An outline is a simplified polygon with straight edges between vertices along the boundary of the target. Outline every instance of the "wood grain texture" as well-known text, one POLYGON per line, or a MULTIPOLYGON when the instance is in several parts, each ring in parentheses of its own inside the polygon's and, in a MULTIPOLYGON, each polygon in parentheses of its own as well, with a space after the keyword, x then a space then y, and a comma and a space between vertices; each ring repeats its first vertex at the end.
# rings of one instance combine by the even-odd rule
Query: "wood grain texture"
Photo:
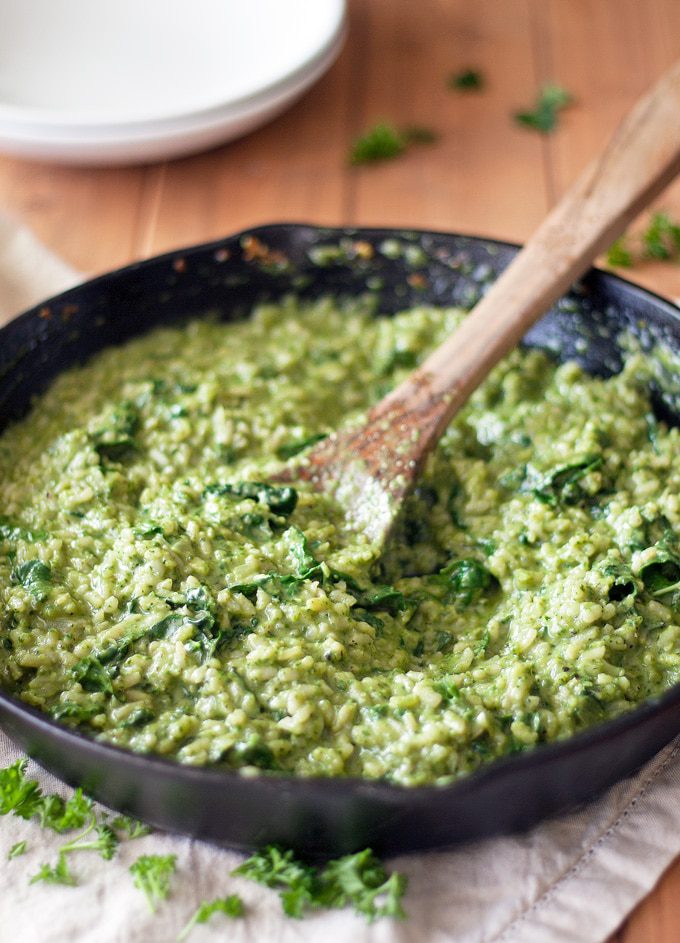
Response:
MULTIPOLYGON (((307 220, 325 223, 376 223, 461 230, 523 241, 552 204, 600 148, 633 100, 680 55, 680 2, 674 0, 352 0, 349 42, 335 67, 297 105, 266 127, 239 141, 204 154, 164 164, 118 169, 78 169, 0 158, 0 206, 29 224, 49 246, 82 271, 99 272, 141 256, 211 238, 268 220, 307 220), (348 168, 347 153, 354 136, 380 118, 402 125, 429 125, 441 134, 438 144, 416 148, 394 163, 364 168, 348 168), (540 82, 560 80, 578 101, 564 113, 557 132, 548 139, 514 125, 511 115, 517 109, 531 104, 540 82), (445 88, 448 73, 467 66, 480 67, 488 77, 484 93, 457 94, 445 88)), ((676 943, 680 938, 680 866, 678 862, 613 938, 618 943, 676 943)), ((630 271, 630 277, 661 292, 680 298, 680 266, 647 262, 630 271)), ((658 205, 680 219, 680 187, 676 184, 659 198, 658 205)))

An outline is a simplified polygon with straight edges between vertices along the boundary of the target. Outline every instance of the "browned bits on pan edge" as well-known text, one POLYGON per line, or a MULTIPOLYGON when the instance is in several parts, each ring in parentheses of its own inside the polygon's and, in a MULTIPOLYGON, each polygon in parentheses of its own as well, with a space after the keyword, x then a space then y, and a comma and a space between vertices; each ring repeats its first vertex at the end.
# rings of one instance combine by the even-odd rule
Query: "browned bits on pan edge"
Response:
POLYGON ((356 257, 367 260, 372 259, 375 253, 374 247, 368 242, 364 240, 358 240, 353 243, 353 247, 356 257))
POLYGON ((427 281, 424 275, 420 273, 411 273, 407 278, 407 283, 413 288, 420 290, 424 290, 427 286, 427 281))
POLYGON ((61 318, 63 322, 68 322, 79 310, 79 304, 65 304, 60 313, 61 318))
POLYGON ((256 237, 251 235, 242 237, 241 246, 243 250, 243 259, 248 262, 260 262, 267 266, 283 267, 287 265, 289 261, 285 254, 277 250, 273 250, 256 237))
POLYGON ((173 270, 178 273, 182 273, 186 272, 187 268, 187 263, 185 257, 180 257, 173 260, 172 265, 173 270))
POLYGON ((38 317, 44 320, 51 320, 52 316, 52 312, 50 306, 42 306, 38 313, 38 317))

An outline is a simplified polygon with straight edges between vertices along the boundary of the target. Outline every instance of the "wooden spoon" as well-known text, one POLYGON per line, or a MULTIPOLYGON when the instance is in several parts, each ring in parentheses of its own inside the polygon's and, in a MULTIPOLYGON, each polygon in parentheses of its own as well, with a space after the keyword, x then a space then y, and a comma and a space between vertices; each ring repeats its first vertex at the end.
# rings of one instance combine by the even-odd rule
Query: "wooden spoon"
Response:
POLYGON ((625 229, 628 224, 680 170, 680 61, 639 101, 623 121, 599 159, 591 163, 461 325, 408 378, 371 409, 363 425, 336 433, 315 446, 300 464, 285 469, 280 479, 307 479, 317 490, 333 493, 346 510, 352 525, 363 529, 378 550, 386 538, 427 457, 453 417, 500 359, 518 343, 527 330, 625 229))

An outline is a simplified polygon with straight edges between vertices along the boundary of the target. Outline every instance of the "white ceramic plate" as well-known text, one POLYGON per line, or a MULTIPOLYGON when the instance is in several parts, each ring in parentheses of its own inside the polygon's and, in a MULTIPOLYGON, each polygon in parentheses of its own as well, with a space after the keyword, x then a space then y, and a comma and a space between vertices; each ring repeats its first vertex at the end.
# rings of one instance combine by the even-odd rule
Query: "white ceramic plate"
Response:
POLYGON ((265 122, 295 100, 328 69, 341 48, 345 33, 345 0, 184 0, 0 0, 0 149, 23 156, 82 163, 121 163, 153 160, 181 155, 232 139, 265 122))

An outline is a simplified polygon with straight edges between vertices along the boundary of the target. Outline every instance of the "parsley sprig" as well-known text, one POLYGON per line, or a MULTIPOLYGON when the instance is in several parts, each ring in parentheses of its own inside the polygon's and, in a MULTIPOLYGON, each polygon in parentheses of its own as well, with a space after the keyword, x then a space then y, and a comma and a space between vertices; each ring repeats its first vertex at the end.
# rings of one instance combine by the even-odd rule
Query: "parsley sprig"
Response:
POLYGON ((626 234, 614 242, 607 252, 605 258, 608 266, 616 268, 632 268, 637 262, 651 260, 676 262, 680 260, 680 225, 667 212, 655 212, 650 217, 647 226, 637 238, 626 234))
POLYGON ((543 86, 540 90, 533 109, 521 110, 515 113, 515 121, 521 125, 544 134, 548 134, 554 131, 557 126, 560 112, 574 102, 573 96, 565 89, 557 83, 550 83, 543 86))
MULTIPOLYGON (((132 839, 148 833, 148 827, 137 821, 126 816, 119 816, 109 822, 94 811, 93 801, 78 788, 67 801, 55 794, 45 794, 36 780, 29 779, 26 774, 28 761, 24 758, 0 770, 0 815, 13 814, 26 820, 37 819, 40 825, 59 834, 84 829, 80 834, 61 845, 56 863, 52 865, 43 862, 36 874, 32 876, 30 883, 42 882, 75 885, 78 881, 68 866, 68 856, 76 852, 97 851, 106 861, 114 857, 120 841, 119 832, 126 833, 128 838, 132 839)), ((10 851, 9 857, 14 858, 26 851, 26 841, 17 843, 10 851)))
POLYGON ((204 901, 200 903, 197 909, 177 937, 178 943, 184 940, 197 924, 205 924, 214 914, 221 913, 231 918, 238 918, 244 915, 244 905, 242 900, 236 893, 223 898, 217 898, 211 901, 204 901))
POLYGON ((61 833, 85 826, 92 809, 92 800, 84 795, 81 789, 77 789, 69 800, 65 801, 58 795, 44 795, 37 781, 26 778, 27 760, 21 759, 0 771, 0 815, 11 813, 26 820, 37 817, 42 827, 61 833))
POLYGON ((415 126, 399 129, 387 122, 380 122, 355 140, 350 150, 349 160, 352 165, 359 165, 392 159, 402 155, 412 144, 427 144, 434 143, 438 138, 437 133, 431 129, 423 126, 415 126))
POLYGON ((176 869, 176 856, 172 854, 168 855, 151 854, 141 856, 130 866, 129 870, 133 877, 134 886, 145 894, 150 910, 155 914, 158 904, 169 896, 170 890, 170 880, 176 869))
POLYGON ((301 918, 307 909, 352 907, 371 921, 385 915, 402 920, 405 916, 400 901, 406 889, 407 880, 405 876, 396 872, 388 875, 381 861, 368 849, 333 860, 320 869, 302 862, 296 858, 293 852, 270 845, 257 852, 231 873, 250 879, 265 886, 279 890, 283 909, 287 916, 301 918))

